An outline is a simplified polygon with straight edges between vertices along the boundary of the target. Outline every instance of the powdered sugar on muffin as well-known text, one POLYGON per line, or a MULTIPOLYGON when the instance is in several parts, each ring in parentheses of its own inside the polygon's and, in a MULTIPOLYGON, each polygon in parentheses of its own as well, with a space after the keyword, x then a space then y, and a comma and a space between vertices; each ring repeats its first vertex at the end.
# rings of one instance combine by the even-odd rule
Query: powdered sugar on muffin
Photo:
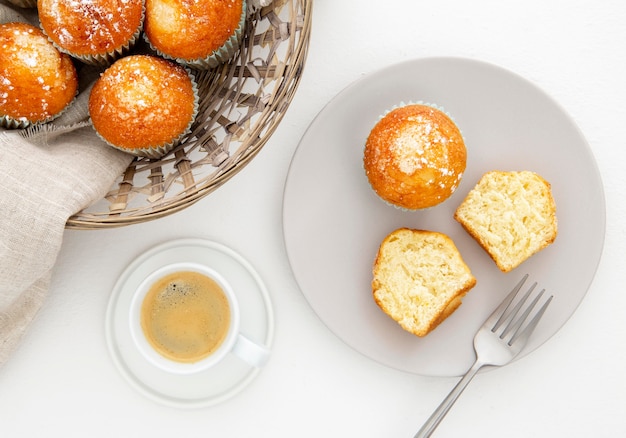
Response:
POLYGON ((450 197, 461 181, 466 165, 466 148, 461 132, 448 115, 433 106, 422 104, 410 104, 395 108, 382 117, 373 128, 366 142, 364 154, 364 169, 373 190, 384 200, 393 205, 410 210, 428 208, 438 204, 450 197))

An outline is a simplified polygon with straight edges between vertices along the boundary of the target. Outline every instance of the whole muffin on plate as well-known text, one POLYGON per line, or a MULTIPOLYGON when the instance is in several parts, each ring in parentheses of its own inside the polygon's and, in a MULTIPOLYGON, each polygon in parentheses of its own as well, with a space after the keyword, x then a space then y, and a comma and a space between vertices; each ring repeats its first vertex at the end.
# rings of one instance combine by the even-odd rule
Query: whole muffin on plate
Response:
POLYGON ((76 69, 70 57, 59 52, 46 37, 40 29, 25 23, 12 22, 0 25, 0 126, 11 128, 24 128, 32 124, 45 123, 54 119, 74 100, 78 89, 78 78, 76 69))
POLYGON ((183 0, 175 2, 167 0, 146 0, 146 16, 144 28, 144 36, 152 48, 160 55, 177 61, 182 64, 199 69, 206 69, 214 67, 230 59, 238 49, 245 25, 246 13, 246 0, 183 0))
POLYGON ((154 158, 160 158, 175 147, 189 131, 197 113, 198 103, 198 91, 193 75, 185 68, 173 62, 155 56, 145 55, 132 55, 121 58, 108 67, 93 86, 89 98, 89 112, 94 127, 99 136, 110 145, 132 155, 154 158))
POLYGON ((466 147, 460 130, 449 116, 443 111, 429 104, 418 103, 399 106, 386 113, 375 125, 367 138, 364 153, 364 167, 369 183, 378 196, 391 205, 409 210, 423 209, 437 205, 449 198, 459 185, 466 166, 466 147))
POLYGON ((38 0, 37 6, 42 29, 55 45, 62 51, 88 64, 108 64, 131 48, 140 36, 142 30, 144 15, 144 0, 93 0, 87 1, 65 0, 38 0))

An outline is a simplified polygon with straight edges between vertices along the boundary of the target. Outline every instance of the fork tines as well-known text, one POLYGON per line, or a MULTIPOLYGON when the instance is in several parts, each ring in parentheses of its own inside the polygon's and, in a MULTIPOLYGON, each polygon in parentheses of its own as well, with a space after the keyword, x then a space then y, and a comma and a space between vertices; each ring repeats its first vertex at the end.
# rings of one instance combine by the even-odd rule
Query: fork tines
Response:
POLYGON ((513 303, 520 290, 528 277, 528 274, 526 274, 493 313, 486 323, 493 326, 491 331, 499 335, 500 339, 506 341, 508 345, 512 345, 517 339, 522 338, 527 339, 533 331, 553 298, 552 295, 547 298, 531 320, 525 324, 526 320, 545 293, 545 289, 541 290, 519 316, 520 310, 523 308, 536 287, 537 283, 533 283, 528 290, 518 302, 513 307, 513 303))

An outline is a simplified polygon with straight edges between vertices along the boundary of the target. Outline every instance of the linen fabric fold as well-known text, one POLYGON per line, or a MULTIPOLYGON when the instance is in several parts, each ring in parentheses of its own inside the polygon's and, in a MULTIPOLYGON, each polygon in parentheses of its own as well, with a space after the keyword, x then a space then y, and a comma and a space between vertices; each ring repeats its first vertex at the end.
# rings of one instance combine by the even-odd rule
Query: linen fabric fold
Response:
MULTIPOLYGON (((94 80, 98 72, 94 70, 91 77, 88 67, 82 67, 80 72, 81 91, 77 98, 63 114, 51 123, 19 131, 0 128, 0 367, 9 358, 44 302, 48 291, 56 260, 62 244, 65 225, 69 217, 104 197, 114 182, 130 163, 133 157, 108 146, 98 137, 89 121, 88 112, 89 83, 94 80)), ((0 0, 0 23, 22 21, 37 25, 36 9, 22 9, 0 0)), ((251 11, 270 5, 273 0, 251 0, 251 11)))
POLYGON ((73 215, 105 196, 113 183, 129 164, 132 157, 108 146, 98 138, 91 126, 84 121, 65 126, 55 123, 55 129, 30 130, 27 136, 24 131, 0 131, 0 358, 0 365, 8 358, 44 301, 57 256, 61 247, 66 221, 73 215))
MULTIPOLYGON (((69 217, 101 199, 133 158, 108 146, 98 137, 88 121, 88 103, 89 87, 86 86, 69 108, 51 124, 31 127, 25 130, 6 130, 0 127, 0 366, 8 359, 45 300, 57 257, 61 247, 66 223, 69 217)), ((0 22, 15 21, 29 21, 22 12, 0 2, 0 22)), ((85 84, 93 81, 95 75, 84 74, 85 84)))

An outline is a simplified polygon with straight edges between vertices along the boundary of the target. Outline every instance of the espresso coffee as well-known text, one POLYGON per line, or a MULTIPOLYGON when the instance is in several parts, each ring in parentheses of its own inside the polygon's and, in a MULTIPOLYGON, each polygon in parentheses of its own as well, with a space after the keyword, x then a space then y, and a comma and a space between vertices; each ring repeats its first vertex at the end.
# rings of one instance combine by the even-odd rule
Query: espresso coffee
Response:
POLYGON ((226 337, 230 323, 230 309, 228 299, 219 284, 204 274, 191 271, 182 271, 169 274, 154 282, 147 293, 141 307, 140 323, 143 331, 150 345, 163 356, 177 362, 188 363, 196 362, 210 355, 217 350, 226 337))

